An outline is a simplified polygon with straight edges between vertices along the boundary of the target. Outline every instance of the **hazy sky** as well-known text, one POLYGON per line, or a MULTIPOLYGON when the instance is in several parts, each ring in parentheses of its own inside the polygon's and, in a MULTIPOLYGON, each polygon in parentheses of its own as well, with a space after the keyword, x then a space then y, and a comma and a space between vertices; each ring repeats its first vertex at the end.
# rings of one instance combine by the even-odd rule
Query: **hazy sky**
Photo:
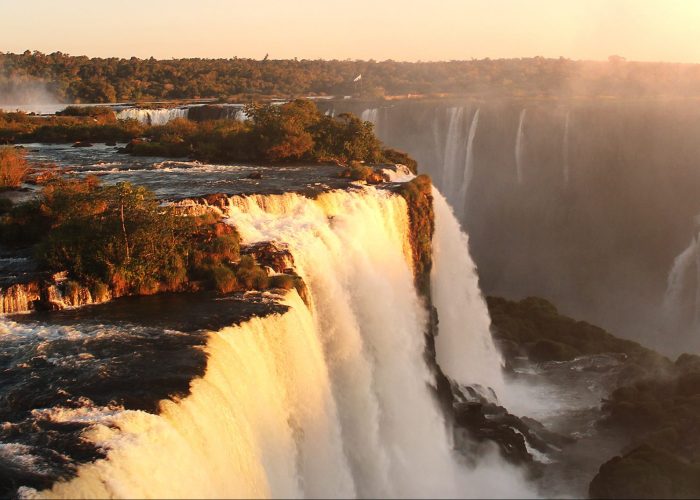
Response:
POLYGON ((268 52, 271 58, 290 58, 430 60, 540 56, 582 59, 605 59, 613 53, 635 60, 657 60, 700 63, 700 0, 694 0, 337 0, 119 0, 0 0, 0 52, 20 52, 28 49, 46 52, 60 51, 74 55, 171 58, 176 57, 249 57, 260 59, 268 52))

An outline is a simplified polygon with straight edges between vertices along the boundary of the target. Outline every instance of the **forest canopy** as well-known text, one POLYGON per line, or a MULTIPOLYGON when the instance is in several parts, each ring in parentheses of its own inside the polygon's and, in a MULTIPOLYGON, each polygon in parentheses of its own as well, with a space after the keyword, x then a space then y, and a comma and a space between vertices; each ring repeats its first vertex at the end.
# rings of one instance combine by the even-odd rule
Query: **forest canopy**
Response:
POLYGON ((628 62, 619 57, 612 57, 606 62, 578 61, 537 57, 515 59, 421 62, 330 60, 257 60, 241 58, 223 59, 173 59, 169 60, 76 57, 58 52, 48 54, 26 51, 22 54, 0 53, 0 99, 10 104, 32 97, 30 90, 47 93, 61 102, 88 103, 210 98, 219 99, 239 99, 253 96, 278 97, 358 95, 367 98, 413 94, 424 95, 448 94, 522 96, 612 96, 639 97, 673 95, 696 96, 700 94, 700 65, 628 62))

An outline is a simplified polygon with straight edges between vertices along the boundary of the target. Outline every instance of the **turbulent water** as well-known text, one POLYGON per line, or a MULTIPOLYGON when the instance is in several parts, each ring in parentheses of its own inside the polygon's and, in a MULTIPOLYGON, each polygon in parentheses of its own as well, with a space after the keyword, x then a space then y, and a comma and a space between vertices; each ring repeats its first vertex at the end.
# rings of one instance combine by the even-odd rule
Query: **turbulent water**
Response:
MULTIPOLYGON (((205 373, 191 383, 190 394, 182 400, 162 401, 160 414, 98 407, 50 410, 56 422, 82 422, 91 425, 84 436, 106 452, 108 457, 79 467, 77 478, 56 484, 50 491, 21 490, 24 496, 209 497, 485 497, 519 497, 532 494, 517 470, 503 465, 495 454, 478 457, 476 466, 465 464, 451 447, 450 430, 434 399, 434 379, 424 360, 424 334, 429 318, 414 286, 405 200, 384 190, 365 188, 324 193, 313 200, 295 194, 231 197, 225 214, 246 242, 274 240, 288 243, 296 268, 308 286, 308 305, 293 291, 283 300, 288 310, 210 333, 204 349, 208 357, 205 373)), ((448 375, 463 384, 499 387, 500 361, 488 334, 489 321, 468 251, 467 240, 443 198, 436 192, 435 267, 432 278, 440 325, 437 356, 448 375)))

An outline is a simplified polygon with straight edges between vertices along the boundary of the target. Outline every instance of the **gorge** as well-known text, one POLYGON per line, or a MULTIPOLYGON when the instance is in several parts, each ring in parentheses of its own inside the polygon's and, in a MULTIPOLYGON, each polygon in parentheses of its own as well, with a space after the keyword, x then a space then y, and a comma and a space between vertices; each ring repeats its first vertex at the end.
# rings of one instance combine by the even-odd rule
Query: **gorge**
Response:
MULTIPOLYGON (((317 103, 321 110, 332 117, 350 111, 373 123, 377 134, 385 144, 408 152, 434 180, 472 239, 472 251, 480 272, 480 282, 485 293, 513 297, 535 295, 550 298, 566 312, 674 354, 698 347, 692 318, 697 316, 695 293, 693 272, 688 264, 682 282, 674 263, 680 256, 697 233, 696 217, 699 213, 700 173, 693 160, 700 153, 693 138, 700 134, 700 110, 694 101, 650 99, 628 100, 560 99, 540 100, 490 98, 368 102, 328 100, 317 103), (684 310, 679 319, 667 322, 668 310, 684 310), (611 299, 615 303, 614 314, 608 304, 611 299)), ((209 119, 228 117, 227 107, 206 106, 209 119)), ((150 110, 141 110, 139 120, 148 121, 150 110)), ((197 120, 198 106, 187 111, 197 120)))
MULTIPOLYGON (((683 355, 676 362, 574 317, 601 324, 669 354, 694 350, 698 273, 694 195, 698 174, 692 167, 692 145, 669 156, 666 143, 637 144, 646 131, 631 127, 653 104, 625 105, 596 137, 583 137, 582 127, 610 114, 608 106, 456 101, 393 103, 371 108, 364 102, 319 102, 320 113, 349 127, 358 124, 341 115, 348 109, 373 122, 385 144, 410 149, 437 183, 386 160, 398 152, 376 146, 386 163, 302 162, 218 163, 152 156, 170 131, 205 130, 214 118, 237 132, 248 130, 236 106, 132 109, 129 114, 157 132, 138 156, 124 155, 125 144, 23 144, 35 178, 58 172, 72 180, 97 176, 104 187, 143 186, 165 205, 187 214, 213 214, 240 235, 240 253, 267 276, 233 293, 215 293, 193 280, 187 293, 109 299, 58 275, 37 286, 30 279, 19 289, 0 286, 4 313, 28 313, 1 317, 4 374, 0 467, 4 495, 27 497, 159 497, 163 496, 262 497, 433 497, 625 496, 626 491, 646 492, 645 486, 625 483, 627 461, 640 460, 658 495, 681 496, 696 491, 683 442, 692 423, 674 420, 675 411, 693 413, 695 357, 683 355), (650 391, 680 395, 661 412, 642 396, 650 391), (654 475, 662 449, 674 471, 654 475), (664 474, 679 473, 678 490, 665 489, 664 474), (679 171, 672 180, 661 175, 667 163, 679 171), (630 422, 641 427, 633 437, 624 432, 630 422), (677 434, 655 436, 662 424, 677 434), (202 129, 192 128, 183 118, 202 123, 202 129), (640 420, 624 412, 632 404, 640 420), (607 144, 604 139, 614 133, 624 134, 607 144), (665 162, 653 154, 659 147, 665 162)), ((1 254, 0 269, 8 283, 31 271, 27 254, 1 254)), ((25 199, 43 195, 40 187, 28 185, 14 194, 25 199)), ((681 133, 692 133, 696 108, 686 108, 686 126, 681 133)), ((229 272, 239 273, 241 262, 228 262, 229 272)))

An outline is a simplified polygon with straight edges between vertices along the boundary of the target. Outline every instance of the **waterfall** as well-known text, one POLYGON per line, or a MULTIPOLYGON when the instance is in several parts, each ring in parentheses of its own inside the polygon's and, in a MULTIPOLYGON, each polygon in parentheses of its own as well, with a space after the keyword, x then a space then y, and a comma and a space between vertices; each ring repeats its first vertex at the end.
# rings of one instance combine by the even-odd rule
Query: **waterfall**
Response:
POLYGON ((526 114, 526 109, 522 109, 520 113, 518 126, 516 138, 515 151, 516 172, 517 176, 517 180, 520 185, 523 181, 523 164, 523 127, 524 121, 526 114))
POLYGON ((565 118, 563 141, 562 146, 563 168, 563 177, 565 186, 568 186, 570 181, 570 175, 569 152, 569 139, 570 117, 570 110, 567 111, 565 118))
POLYGON ((466 205, 469 188, 474 172, 474 159, 473 144, 478 124, 479 116, 479 109, 477 109, 474 114, 469 129, 465 162, 464 176, 460 192, 460 197, 459 202, 456 206, 462 209, 466 205))
POLYGON ((479 289, 475 266, 470 255, 467 235, 463 232, 446 199, 434 188, 435 233, 433 241, 434 262, 431 277, 431 285, 434 303, 438 311, 439 333, 436 339, 437 361, 447 376, 463 385, 490 387, 498 394, 502 392, 503 384, 500 355, 495 347, 490 331, 490 319, 487 307, 479 289))
POLYGON ((700 243, 696 235, 685 250, 676 257, 668 277, 662 308, 665 319, 674 330, 683 329, 691 325, 700 326, 700 243))
POLYGON ((450 202, 455 203, 464 173, 464 163, 461 161, 463 152, 462 147, 464 143, 464 107, 452 107, 448 109, 448 126, 444 149, 443 178, 441 184, 441 188, 450 202))
POLYGON ((363 110, 360 117, 363 121, 367 121, 371 122, 374 126, 375 134, 380 137, 384 132, 384 125, 386 122, 387 112, 387 108, 382 108, 381 113, 379 108, 371 108, 363 110), (382 127, 382 131, 380 134, 380 127, 382 127))
POLYGON ((153 109, 131 108, 127 108, 117 112, 117 118, 123 120, 130 119, 134 119, 142 123, 153 125, 164 125, 170 121, 179 118, 187 118, 188 112, 188 108, 171 108, 153 109))
POLYGON ((371 109, 366 109, 362 111, 361 116, 362 121, 368 121, 372 123, 376 127, 378 124, 378 120, 379 112, 378 108, 369 108, 371 109))
MULTIPOLYGON (((98 411, 98 417, 64 414, 58 419, 95 422, 85 436, 108 451, 107 458, 80 467, 76 478, 58 484, 38 496, 139 497, 518 497, 531 494, 518 470, 501 462, 495 454, 478 457, 476 469, 461 461, 450 447, 449 431, 428 387, 435 383, 423 358, 427 314, 414 288, 406 202, 385 190, 367 189, 324 193, 314 200, 295 194, 230 198, 226 214, 247 243, 271 239, 287 242, 309 291, 308 307, 293 290, 283 300, 290 310, 211 333, 206 346, 208 360, 205 374, 192 382, 190 395, 179 401, 162 401, 159 416, 137 411, 98 411)), ((442 198, 438 196, 434 285, 445 341, 440 354, 454 379, 494 385, 488 378, 498 371, 497 358, 484 342, 488 321, 466 250, 467 240, 442 198), (469 354, 464 360, 442 350, 464 340, 459 352, 469 354), (447 278, 460 274, 457 286, 447 278), (456 252, 461 260, 450 263, 456 252)), ((23 495, 37 494, 25 489, 23 495)))

